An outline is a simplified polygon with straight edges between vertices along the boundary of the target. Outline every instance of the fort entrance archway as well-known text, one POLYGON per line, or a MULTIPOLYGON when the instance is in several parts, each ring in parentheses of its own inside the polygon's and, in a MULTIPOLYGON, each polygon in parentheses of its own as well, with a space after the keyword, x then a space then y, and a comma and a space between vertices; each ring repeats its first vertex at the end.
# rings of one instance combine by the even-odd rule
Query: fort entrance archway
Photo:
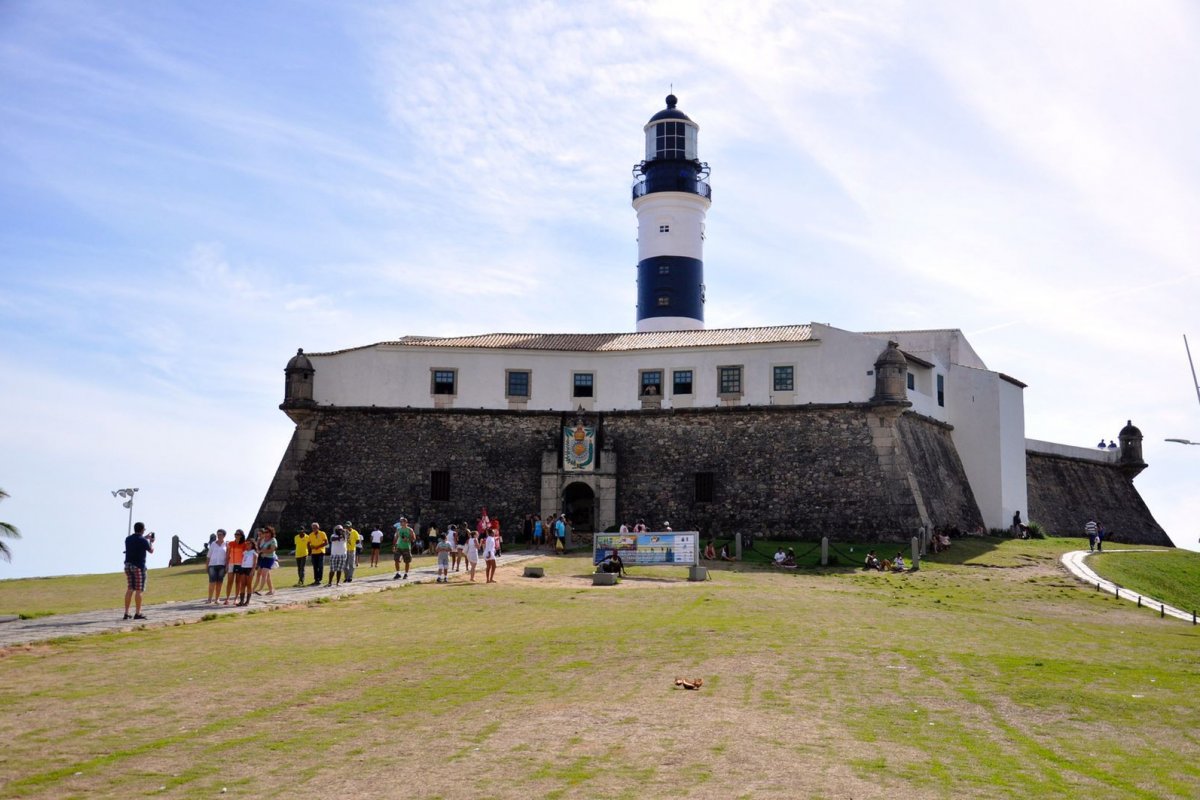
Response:
POLYGON ((568 484, 563 491, 562 502, 562 507, 574 531, 582 533, 590 533, 596 530, 596 508, 595 495, 591 487, 587 483, 577 481, 568 484))

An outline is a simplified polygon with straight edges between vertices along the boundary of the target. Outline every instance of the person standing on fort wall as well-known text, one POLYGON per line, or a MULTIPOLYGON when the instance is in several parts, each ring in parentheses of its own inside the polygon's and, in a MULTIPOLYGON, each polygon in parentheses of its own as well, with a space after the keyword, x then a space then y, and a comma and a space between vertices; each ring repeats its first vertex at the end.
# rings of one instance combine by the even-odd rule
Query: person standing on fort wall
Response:
POLYGON ((320 586, 324 575, 324 567, 325 555, 329 540, 328 535, 320 528, 319 523, 313 522, 307 540, 310 559, 313 567, 314 579, 312 586, 320 586))
POLYGON ((294 538, 296 567, 298 575, 298 582, 294 585, 301 588, 305 582, 306 565, 308 557, 308 534, 303 531, 299 531, 294 538))

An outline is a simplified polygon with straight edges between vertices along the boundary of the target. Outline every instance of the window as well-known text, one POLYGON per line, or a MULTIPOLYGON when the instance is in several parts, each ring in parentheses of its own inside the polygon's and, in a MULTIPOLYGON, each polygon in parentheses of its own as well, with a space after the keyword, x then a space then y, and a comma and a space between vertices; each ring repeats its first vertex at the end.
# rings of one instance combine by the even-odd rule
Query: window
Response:
POLYGON ((714 502, 715 473, 711 472, 697 472, 694 476, 695 486, 694 495, 696 503, 709 503, 714 502))
POLYGON ((670 274, 670 264, 660 264, 658 267, 658 274, 662 275, 666 275, 670 274))
POLYGON ((433 501, 439 501, 444 502, 450 500, 450 473, 446 471, 435 470, 430 472, 430 499, 433 501))
POLYGON ((432 394, 437 395, 456 395, 456 374, 457 370, 449 369, 438 369, 436 368, 432 370, 432 394))
POLYGON ((740 395, 742 392, 742 366, 727 366, 718 368, 718 390, 720 395, 740 395))
POLYGON ((661 122, 656 125, 655 132, 655 150, 657 158, 668 159, 685 159, 685 126, 683 122, 661 122))
POLYGON ((915 390, 915 374, 911 371, 907 373, 907 389, 911 391, 915 390))
POLYGON ((645 370, 640 373, 640 395, 644 397, 660 397, 662 392, 662 372, 658 370, 645 370))
POLYGON ((506 370, 506 397, 517 399, 528 399, 530 395, 530 372, 526 370, 506 370))
POLYGON ((594 387, 594 373, 574 373, 573 380, 573 396, 577 398, 586 397, 593 397, 594 387))
POLYGON ((659 233, 670 233, 670 228, 669 224, 659 225, 659 233))
POLYGON ((937 402, 939 406, 943 407, 945 406, 944 385, 944 376, 938 373, 936 382, 937 388, 937 402))
POLYGON ((777 392, 794 391, 794 366, 777 366, 773 368, 773 390, 777 392))
POLYGON ((690 395, 693 391, 693 372, 690 370, 676 370, 673 374, 673 395, 690 395))
POLYGON ((670 307, 670 299, 669 295, 658 295, 656 302, 658 307, 670 307))

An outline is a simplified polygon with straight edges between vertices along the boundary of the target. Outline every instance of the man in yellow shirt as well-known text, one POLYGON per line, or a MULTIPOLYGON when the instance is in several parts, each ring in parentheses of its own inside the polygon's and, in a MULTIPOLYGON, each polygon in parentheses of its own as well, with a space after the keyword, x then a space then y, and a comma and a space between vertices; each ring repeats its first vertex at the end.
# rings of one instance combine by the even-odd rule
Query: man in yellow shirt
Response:
POLYGON ((315 586, 321 585, 324 573, 324 564, 326 549, 329 541, 326 533, 320 529, 319 523, 315 522, 311 524, 311 530, 307 537, 308 551, 312 564, 315 581, 310 585, 315 586))
POLYGON ((308 551, 308 534, 302 530, 296 534, 294 538, 295 546, 295 558, 298 575, 298 579, 297 587, 303 586, 305 581, 305 574, 308 551))
POLYGON ((346 575, 345 582, 352 582, 355 569, 357 565, 357 548, 361 537, 359 532, 352 527, 352 522, 346 521, 344 527, 346 535, 347 547, 347 556, 346 575))

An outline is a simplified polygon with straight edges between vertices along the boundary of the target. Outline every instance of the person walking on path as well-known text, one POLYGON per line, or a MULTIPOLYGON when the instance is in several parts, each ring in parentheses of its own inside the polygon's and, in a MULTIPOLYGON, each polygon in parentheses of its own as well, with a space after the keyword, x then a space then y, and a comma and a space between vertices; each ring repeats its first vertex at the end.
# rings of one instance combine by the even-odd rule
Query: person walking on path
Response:
POLYGON ((362 546, 360 533, 353 527, 353 523, 347 520, 344 526, 344 533, 346 537, 347 551, 347 559, 345 573, 347 583, 352 582, 355 570, 357 566, 359 552, 362 546))
POLYGON ((371 552, 370 567, 377 567, 379 563, 380 553, 383 537, 383 532, 376 526, 370 535, 371 543, 371 552))
POLYGON ((531 544, 534 551, 539 550, 543 540, 544 529, 542 519, 539 517, 534 518, 532 530, 532 540, 531 544))
POLYGON ((246 547, 246 539, 244 531, 237 529, 234 535, 234 540, 227 545, 227 563, 225 596, 223 602, 224 606, 229 604, 230 596, 237 588, 242 560, 246 547))
POLYGON ((495 582, 496 561, 497 555, 498 534, 494 531, 489 531, 483 546, 483 556, 485 563, 485 583, 495 582))
POLYGON ((463 552, 461 537, 465 537, 469 531, 464 530, 460 533, 454 524, 448 526, 445 537, 450 547, 449 557, 450 559, 450 569, 455 572, 459 571, 461 557, 463 552))
POLYGON ((336 580, 336 585, 340 586, 346 567, 348 556, 348 544, 343 526, 336 525, 329 542, 330 557, 329 578, 325 585, 328 587, 334 585, 336 580))
POLYGON ((308 533, 301 531, 294 536, 295 552, 295 558, 298 577, 298 582, 294 585, 301 588, 305 583, 305 570, 308 557, 308 533))
POLYGON ((146 555, 153 552, 153 532, 149 537, 145 536, 145 525, 140 521, 134 524, 133 533, 125 538, 124 570, 127 578, 127 587, 124 603, 124 621, 132 618, 129 613, 131 602, 133 600, 135 612, 132 619, 142 620, 147 618, 142 614, 142 602, 146 579, 146 555))
POLYGON ((252 585, 252 578, 257 566, 258 558, 255 539, 246 539, 245 548, 243 552, 240 565, 237 569, 238 573, 237 606, 247 606, 250 601, 252 585))
POLYGON ((479 544, 477 534, 471 533, 467 540, 465 548, 465 553, 467 568, 471 582, 475 582, 475 577, 477 565, 479 558, 479 544))
POLYGON ((265 586, 267 590, 266 595, 274 595, 273 579, 271 573, 276 566, 277 558, 278 541, 273 527, 268 526, 260 529, 257 546, 258 554, 254 590, 254 594, 262 594, 260 589, 265 586))
POLYGON ((556 543, 555 544, 556 552, 560 554, 565 553, 566 537, 566 532, 565 513, 554 522, 556 543))
POLYGON ((1106 534, 1104 526, 1101 524, 1097 524, 1096 541, 1096 552, 1102 552, 1102 545, 1106 534))
POLYGON ((208 549, 207 569, 209 579, 208 596, 205 602, 209 604, 218 602, 228 566, 227 557, 226 530, 218 529, 215 540, 210 543, 208 549))
POLYGON ((437 557, 437 563, 438 575, 436 583, 448 583, 448 577, 451 547, 444 534, 438 536, 438 542, 435 549, 437 557))
POLYGON ((328 535, 322 530, 317 522, 313 522, 308 537, 308 544, 309 556, 312 563, 314 578, 313 586, 320 586, 324 575, 324 561, 329 539, 328 535))
POLYGON ((1098 526, 1093 518, 1089 518, 1088 522, 1085 525, 1085 531, 1089 544, 1089 552, 1094 552, 1097 547, 1097 542, 1098 526))
POLYGON ((412 548, 416 533, 408 525, 408 521, 404 516, 395 524, 394 553, 394 563, 395 571, 394 580, 407 579, 412 557, 412 548), (402 560, 404 565, 402 575, 401 566, 402 560))

